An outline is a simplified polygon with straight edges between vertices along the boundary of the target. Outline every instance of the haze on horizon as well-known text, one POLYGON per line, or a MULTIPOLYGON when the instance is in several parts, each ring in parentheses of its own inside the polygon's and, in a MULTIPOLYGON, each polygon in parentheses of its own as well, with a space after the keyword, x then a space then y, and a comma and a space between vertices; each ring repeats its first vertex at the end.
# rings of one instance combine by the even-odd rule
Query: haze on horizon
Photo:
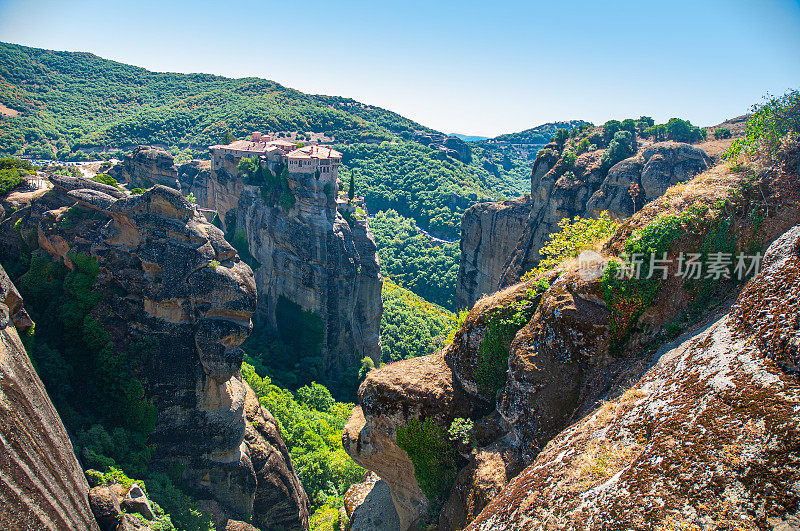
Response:
POLYGON ((677 115, 699 125, 711 125, 744 113, 767 93, 780 94, 800 84, 800 2, 788 0, 675 1, 659 3, 615 2, 605 5, 587 0, 562 3, 517 0, 491 4, 475 1, 409 2, 391 5, 355 0, 334 3, 310 0, 298 5, 270 1, 256 2, 199 0, 194 2, 119 1, 112 4, 95 0, 0 0, 0 41, 58 50, 83 51, 157 71, 212 73, 232 77, 262 77, 308 93, 338 95, 386 108, 443 132, 488 136, 523 130, 548 121, 582 119, 596 122, 650 114, 659 123, 677 115))

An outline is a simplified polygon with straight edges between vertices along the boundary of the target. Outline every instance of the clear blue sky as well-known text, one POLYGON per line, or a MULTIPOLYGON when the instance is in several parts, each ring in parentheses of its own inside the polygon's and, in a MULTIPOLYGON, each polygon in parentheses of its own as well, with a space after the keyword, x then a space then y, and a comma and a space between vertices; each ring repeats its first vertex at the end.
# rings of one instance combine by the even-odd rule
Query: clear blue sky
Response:
POLYGON ((554 1, 451 1, 437 0, 393 2, 352 0, 290 2, 252 1, 87 0, 0 0, 0 40, 56 50, 79 50, 158 71, 205 72, 235 77, 260 76, 306 92, 347 96, 395 111, 441 131, 489 135, 521 130, 552 120, 586 119, 596 123, 646 114, 660 122, 677 115, 701 125, 711 125, 744 112, 767 92, 778 93, 800 86, 800 3, 796 0, 707 1, 699 0, 601 2, 596 0, 554 1))

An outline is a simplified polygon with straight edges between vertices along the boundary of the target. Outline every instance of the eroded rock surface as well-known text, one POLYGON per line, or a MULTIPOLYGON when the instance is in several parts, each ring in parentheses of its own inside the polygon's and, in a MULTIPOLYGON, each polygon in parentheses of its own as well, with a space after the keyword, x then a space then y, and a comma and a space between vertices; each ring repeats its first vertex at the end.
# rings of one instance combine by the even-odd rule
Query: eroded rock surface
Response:
POLYGON ((251 253, 260 265, 256 270, 255 277, 259 295, 257 317, 277 328, 276 309, 279 299, 283 297, 318 315, 322 319, 324 327, 321 351, 326 376, 329 382, 339 381, 347 369, 358 365, 362 358, 370 356, 377 365, 380 360, 380 321, 383 310, 381 296, 382 278, 380 274, 375 241, 368 228, 367 220, 353 220, 353 227, 337 212, 335 204, 336 188, 328 188, 312 174, 290 174, 287 181, 296 199, 295 206, 288 210, 265 203, 258 188, 249 186, 242 192, 236 212, 236 230, 243 231, 251 253))
POLYGON ((461 255, 456 293, 456 306, 460 309, 469 309, 482 295, 494 293, 499 286, 506 260, 514 249, 525 228, 531 207, 530 200, 523 198, 509 201, 477 204, 466 210, 462 219, 460 244, 461 255))
POLYGON ((710 238, 733 233, 731 253, 762 251, 777 240, 763 258, 768 268, 744 287, 730 278, 700 288, 676 274, 675 260, 665 279, 651 286, 656 294, 638 309, 629 306, 636 298, 610 297, 620 286, 586 275, 570 261, 542 275, 478 300, 449 346, 436 355, 392 364, 371 372, 360 390, 359 402, 345 433, 345 448, 361 465, 388 479, 402 523, 419 521, 435 503, 418 496, 419 503, 406 503, 419 485, 397 472, 414 466, 396 443, 396 432, 415 419, 428 419, 444 430, 457 417, 473 420, 471 449, 451 438, 451 449, 459 452, 458 474, 437 516, 440 529, 701 529, 736 527, 747 529, 789 529, 797 519, 800 496, 796 489, 800 464, 797 459, 798 383, 797 291, 800 268, 799 229, 788 230, 799 223, 798 150, 789 145, 778 164, 758 172, 756 179, 722 164, 668 191, 622 223, 601 251, 607 257, 619 256, 629 239, 641 237, 642 228, 676 218, 682 223, 664 244, 670 257, 707 250, 710 238), (486 376, 500 359, 503 382, 498 393, 486 376), (503 350, 498 329, 512 337, 503 350), (678 339, 670 339, 675 323, 680 323, 678 339), (720 318, 739 297, 731 314, 720 318))
POLYGON ((89 505, 88 496, 89 487, 75 455, 66 430, 31 362, 19 337, 32 324, 23 307, 21 296, 0 266, 0 446, 0 528, 11 531, 58 529, 99 530, 89 505))
POLYGON ((551 234, 560 230, 559 221, 566 218, 597 216, 605 210, 614 218, 626 218, 663 193, 672 185, 689 180, 709 168, 710 159, 701 148, 682 143, 663 142, 645 146, 637 155, 619 162, 604 175, 601 166, 602 150, 584 153, 578 156, 573 166, 567 167, 557 154, 557 146, 552 142, 538 156, 532 169, 530 199, 480 204, 467 210, 462 220, 461 259, 456 290, 456 300, 458 308, 469 308, 482 295, 516 283, 523 273, 535 267, 540 259, 539 251, 551 234), (631 185, 638 187, 637 195, 631 196, 631 185))
POLYGON ((101 190, 64 186, 56 179, 54 190, 19 218, 20 226, 34 226, 39 248, 71 267, 72 252, 94 256, 101 270, 94 288, 103 295, 96 311, 116 348, 127 350, 138 341, 148 346, 136 369, 160 415, 150 438, 155 448, 153 466, 166 468, 171 464, 182 465, 184 482, 198 493, 198 499, 214 501, 215 521, 254 519, 266 528, 307 529, 308 501, 296 475, 274 419, 262 409, 240 374, 243 354, 239 346, 248 335, 257 292, 252 272, 225 240, 221 231, 209 223, 176 190, 157 185, 141 195, 115 198, 101 190))
POLYGON ((127 183, 130 189, 137 188, 147 189, 157 184, 178 189, 178 175, 173 156, 162 148, 146 146, 138 146, 132 153, 126 154, 121 162, 117 164, 110 170, 110 174, 115 177, 118 181, 127 183))
POLYGON ((800 263, 794 230, 791 245, 783 246, 771 265, 747 285, 730 314, 661 357, 658 363, 627 391, 553 439, 530 466, 515 479, 477 518, 469 529, 595 529, 622 528, 657 529, 659 525, 704 529, 734 526, 738 529, 793 528, 800 501, 800 461, 797 456, 800 425, 800 385, 792 367, 781 360, 797 358, 798 334, 790 324, 798 319, 797 298, 787 297, 798 286, 800 263))

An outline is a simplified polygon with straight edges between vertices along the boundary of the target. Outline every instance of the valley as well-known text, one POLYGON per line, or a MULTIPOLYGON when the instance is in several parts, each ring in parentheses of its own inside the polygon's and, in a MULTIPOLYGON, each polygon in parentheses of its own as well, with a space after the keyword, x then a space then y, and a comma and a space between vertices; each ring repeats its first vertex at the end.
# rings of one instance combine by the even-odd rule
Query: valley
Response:
POLYGON ((765 100, 748 114, 708 128, 677 117, 660 123, 647 115, 603 122, 559 121, 492 138, 446 135, 387 110, 342 97, 306 94, 265 79, 155 72, 91 55, 0 43, 0 396, 3 445, 0 522, 2 528, 180 531, 242 530, 737 529, 791 529, 797 522, 798 347, 796 289, 800 243, 800 97, 795 89, 765 100), (31 159, 97 162, 86 166, 31 165, 31 159))

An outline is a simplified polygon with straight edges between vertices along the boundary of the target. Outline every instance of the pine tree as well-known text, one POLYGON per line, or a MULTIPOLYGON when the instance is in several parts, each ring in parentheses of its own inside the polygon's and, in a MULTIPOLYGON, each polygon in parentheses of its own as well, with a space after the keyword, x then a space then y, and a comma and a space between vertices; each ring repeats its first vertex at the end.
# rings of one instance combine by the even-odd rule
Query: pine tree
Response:
POLYGON ((348 194, 349 200, 353 201, 355 194, 355 185, 354 176, 351 172, 350 178, 348 194))

